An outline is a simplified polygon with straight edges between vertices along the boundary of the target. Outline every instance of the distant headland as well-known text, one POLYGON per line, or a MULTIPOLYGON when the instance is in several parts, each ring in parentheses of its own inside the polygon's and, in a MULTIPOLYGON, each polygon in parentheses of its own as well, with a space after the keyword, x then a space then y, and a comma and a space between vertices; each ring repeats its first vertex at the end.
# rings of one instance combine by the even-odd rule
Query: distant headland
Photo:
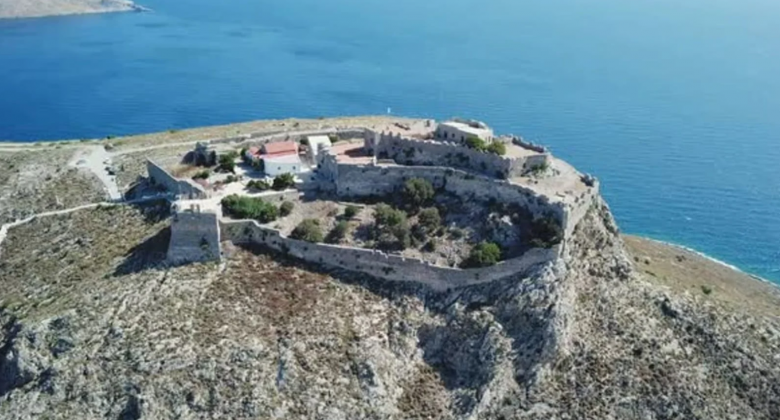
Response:
POLYGON ((64 15, 119 12, 140 11, 146 11, 147 9, 129 0, 0 0, 0 19, 9 18, 27 18, 64 15))

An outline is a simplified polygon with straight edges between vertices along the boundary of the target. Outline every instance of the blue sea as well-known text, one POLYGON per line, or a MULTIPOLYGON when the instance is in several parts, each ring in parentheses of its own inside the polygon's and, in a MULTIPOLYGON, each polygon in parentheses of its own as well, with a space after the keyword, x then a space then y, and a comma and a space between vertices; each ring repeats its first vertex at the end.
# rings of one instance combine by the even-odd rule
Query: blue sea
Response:
POLYGON ((459 116, 483 119, 501 132, 511 132, 550 146, 554 153, 601 179, 604 194, 624 231, 689 246, 759 276, 780 282, 780 4, 775 0, 511 0, 277 1, 259 0, 205 1, 137 0, 155 12, 0 21, 0 138, 20 141, 102 137, 267 118, 330 116, 385 113, 440 118, 459 116))

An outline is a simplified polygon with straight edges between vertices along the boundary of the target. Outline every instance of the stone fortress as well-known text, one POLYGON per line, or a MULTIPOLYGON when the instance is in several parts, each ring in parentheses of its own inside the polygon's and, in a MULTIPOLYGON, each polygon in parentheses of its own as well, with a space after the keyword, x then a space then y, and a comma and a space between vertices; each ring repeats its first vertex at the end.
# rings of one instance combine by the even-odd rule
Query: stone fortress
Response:
POLYGON ((255 243, 306 261, 326 266, 369 275, 379 279, 423 283, 436 291, 493 281, 515 276, 530 276, 543 270, 554 269, 556 263, 569 258, 566 245, 576 226, 598 198, 599 186, 596 178, 581 174, 565 162, 552 156, 547 149, 514 136, 494 137, 492 130, 483 123, 469 120, 457 120, 439 123, 429 120, 421 127, 410 128, 399 125, 394 132, 378 132, 363 128, 292 135, 286 133, 242 139, 241 145, 248 146, 280 141, 299 141, 310 136, 332 135, 345 141, 329 147, 318 147, 318 152, 310 160, 311 172, 300 175, 295 190, 265 192, 260 196, 266 201, 296 200, 325 193, 346 200, 380 196, 398 191, 409 178, 421 178, 429 181, 435 188, 472 201, 497 202, 522 206, 535 218, 543 217, 554 218, 564 233, 563 241, 549 248, 532 248, 521 255, 484 268, 455 268, 377 250, 302 241, 285 236, 279 230, 252 220, 233 220, 222 216, 219 203, 224 194, 215 194, 192 180, 178 179, 152 161, 148 162, 149 180, 174 196, 172 207, 174 213, 168 255, 169 262, 177 264, 220 259, 220 241, 231 241, 237 244, 255 243), (487 143, 500 142, 506 146, 506 154, 500 155, 469 148, 464 143, 468 136, 477 136, 487 143))

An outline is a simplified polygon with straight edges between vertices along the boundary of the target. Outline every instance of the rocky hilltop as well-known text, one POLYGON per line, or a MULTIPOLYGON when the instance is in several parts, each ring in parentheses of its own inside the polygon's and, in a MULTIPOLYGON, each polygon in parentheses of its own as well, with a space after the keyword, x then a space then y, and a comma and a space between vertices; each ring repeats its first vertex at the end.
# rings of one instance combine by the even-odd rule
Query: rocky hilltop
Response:
MULTIPOLYGON (((393 283, 301 263, 265 249, 224 244, 225 261, 173 267, 164 263, 170 228, 167 202, 152 202, 128 206, 100 206, 38 218, 8 229, 0 253, 0 419, 62 418, 155 419, 235 418, 560 419, 780 419, 780 300, 776 288, 732 271, 689 252, 637 238, 621 236, 607 205, 598 198, 564 244, 568 255, 534 275, 440 292, 411 284, 393 283)), ((0 176, 10 184, 27 179, 25 201, 42 207, 46 201, 29 199, 39 191, 54 191, 30 184, 28 171, 40 164, 22 150, 0 151, 0 157, 17 165, 0 176)), ((76 143, 57 149, 60 153, 85 147, 76 143)), ((49 175, 74 177, 73 169, 49 175)), ((85 192, 100 183, 82 183, 85 192)), ((15 197, 9 196, 2 203, 13 206, 15 197)), ((136 167, 127 159, 125 171, 136 167)))
POLYGON ((144 9, 129 0, 0 0, 0 18, 19 18, 79 14, 135 11, 139 11, 144 9))

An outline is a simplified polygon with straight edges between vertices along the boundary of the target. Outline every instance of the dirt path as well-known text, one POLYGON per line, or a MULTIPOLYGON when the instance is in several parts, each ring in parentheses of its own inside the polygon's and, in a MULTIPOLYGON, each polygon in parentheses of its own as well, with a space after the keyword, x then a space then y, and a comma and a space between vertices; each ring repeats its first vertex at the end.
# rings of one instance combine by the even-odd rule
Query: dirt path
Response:
POLYGON ((109 197, 113 201, 117 201, 122 199, 122 195, 116 182, 116 177, 109 174, 107 168, 111 166, 112 155, 101 145, 97 146, 84 146, 75 153, 69 164, 69 166, 85 169, 93 173, 102 183, 109 197))
POLYGON ((71 208, 47 212, 36 214, 27 218, 4 224, 0 228, 0 256, 2 253, 2 244, 6 238, 7 234, 10 229, 30 222, 40 217, 53 216, 67 214, 82 210, 96 208, 102 206, 131 205, 163 199, 170 199, 170 194, 159 194, 138 199, 119 202, 104 202, 87 204, 71 208))

